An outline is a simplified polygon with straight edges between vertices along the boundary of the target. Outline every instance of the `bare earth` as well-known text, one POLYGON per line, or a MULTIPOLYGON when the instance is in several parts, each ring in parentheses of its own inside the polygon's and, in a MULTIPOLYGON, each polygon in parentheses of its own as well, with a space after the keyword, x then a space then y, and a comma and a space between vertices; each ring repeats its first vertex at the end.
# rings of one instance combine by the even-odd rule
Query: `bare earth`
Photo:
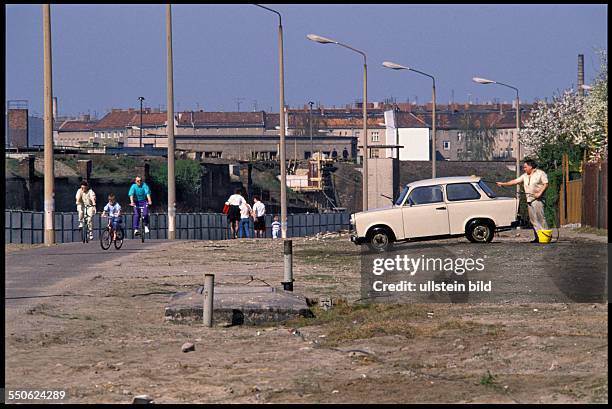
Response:
MULTIPOLYGON (((69 403, 130 403, 134 395, 149 394, 157 403, 186 402, 197 403, 360 402, 377 403, 450 402, 569 402, 608 402, 608 315, 607 304, 441 304, 352 306, 359 297, 359 250, 345 235, 319 239, 294 239, 295 291, 308 297, 328 296, 346 299, 350 305, 340 305, 327 312, 315 309, 318 318, 262 327, 245 326, 205 328, 198 325, 183 325, 164 322, 164 307, 173 292, 194 289, 203 284, 204 273, 214 273, 217 284, 247 284, 250 272, 256 280, 248 285, 279 285, 283 275, 282 241, 258 240, 160 242, 150 251, 128 254, 131 242, 127 240, 117 258, 98 265, 78 277, 66 279, 45 290, 46 294, 63 294, 68 296, 31 299, 6 308, 5 364, 6 390, 66 389, 69 403), (194 342, 195 352, 181 353, 183 342, 194 342)), ((527 240, 508 234, 499 241, 527 240)), ((88 244, 88 251, 102 251, 96 242, 88 244)), ((75 255, 74 264, 86 261, 75 255)))

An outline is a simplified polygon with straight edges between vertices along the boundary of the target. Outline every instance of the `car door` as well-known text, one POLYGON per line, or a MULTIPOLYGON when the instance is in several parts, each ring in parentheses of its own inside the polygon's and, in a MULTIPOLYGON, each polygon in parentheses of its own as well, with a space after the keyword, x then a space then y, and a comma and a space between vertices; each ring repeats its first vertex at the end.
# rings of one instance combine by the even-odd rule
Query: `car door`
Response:
POLYGON ((406 238, 413 238, 430 236, 449 235, 449 223, 447 206, 444 200, 442 186, 436 185, 418 187, 414 188, 410 193, 402 209, 402 215, 404 226, 404 230, 406 238))
POLYGON ((455 183, 446 185, 446 195, 449 218, 450 234, 461 234, 465 233, 466 224, 469 219, 476 217, 483 217, 488 215, 488 207, 493 203, 489 200, 483 199, 481 193, 474 187, 472 183, 464 182, 466 183, 455 183))

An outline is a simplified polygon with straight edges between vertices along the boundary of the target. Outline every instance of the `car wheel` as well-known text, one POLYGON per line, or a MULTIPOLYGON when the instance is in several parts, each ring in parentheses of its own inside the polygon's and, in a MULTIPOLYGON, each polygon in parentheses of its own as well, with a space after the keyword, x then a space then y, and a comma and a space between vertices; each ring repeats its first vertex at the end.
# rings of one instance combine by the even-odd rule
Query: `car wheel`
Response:
POLYGON ((389 250, 392 246, 392 237, 388 230, 384 229, 376 229, 370 234, 370 238, 368 242, 368 245, 371 250, 377 252, 383 252, 389 250))
POLYGON ((494 228, 492 225, 492 223, 484 220, 478 220, 470 223, 466 231, 466 236, 469 241, 475 243, 488 243, 493 240, 494 232, 494 228))

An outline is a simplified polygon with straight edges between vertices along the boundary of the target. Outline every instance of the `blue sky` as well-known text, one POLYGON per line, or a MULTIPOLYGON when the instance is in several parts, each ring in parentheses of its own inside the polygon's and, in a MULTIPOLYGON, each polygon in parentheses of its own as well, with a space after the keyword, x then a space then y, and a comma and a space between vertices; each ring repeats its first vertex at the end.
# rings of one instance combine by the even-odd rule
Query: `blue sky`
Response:
MULTIPOLYGON (((426 102, 431 99, 431 84, 426 77, 404 71, 397 72, 381 67, 382 60, 390 60, 436 75, 439 103, 447 103, 453 94, 456 102, 498 100, 511 101, 512 91, 499 86, 474 84, 470 79, 474 76, 487 77, 517 86, 524 101, 547 97, 576 83, 578 54, 585 54, 586 83, 594 78, 598 69, 597 48, 607 49, 607 5, 278 5, 269 5, 282 13, 285 36, 285 101, 294 108, 315 100, 327 106, 343 106, 362 97, 362 61, 360 56, 335 45, 323 45, 306 40, 306 34, 314 33, 329 37, 363 50, 368 54, 368 99, 375 102, 394 96, 398 102, 413 101, 426 102)), ((138 107, 138 96, 145 96, 145 106, 157 107, 166 105, 165 5, 51 5, 54 93, 58 97, 60 114, 95 113, 99 116, 111 108, 138 107)), ((277 16, 251 5, 173 5, 175 108, 235 111, 240 98, 240 110, 278 110, 277 16)), ((27 99, 31 112, 43 112, 42 10, 40 5, 6 5, 6 99, 27 99)))

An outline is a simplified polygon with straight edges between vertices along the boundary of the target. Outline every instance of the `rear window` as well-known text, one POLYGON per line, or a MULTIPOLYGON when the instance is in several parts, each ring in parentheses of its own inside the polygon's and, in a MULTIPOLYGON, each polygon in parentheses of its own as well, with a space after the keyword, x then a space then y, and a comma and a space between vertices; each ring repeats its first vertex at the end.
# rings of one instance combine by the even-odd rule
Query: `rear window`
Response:
POLYGON ((486 193, 488 197, 493 198, 497 197, 496 196, 496 195, 486 183, 482 180, 481 179, 478 183, 479 187, 486 193))
POLYGON ((473 187, 471 183, 459 183, 455 184, 451 184, 447 185, 446 189, 447 193, 447 199, 450 201, 475 200, 480 199, 480 193, 473 187))

